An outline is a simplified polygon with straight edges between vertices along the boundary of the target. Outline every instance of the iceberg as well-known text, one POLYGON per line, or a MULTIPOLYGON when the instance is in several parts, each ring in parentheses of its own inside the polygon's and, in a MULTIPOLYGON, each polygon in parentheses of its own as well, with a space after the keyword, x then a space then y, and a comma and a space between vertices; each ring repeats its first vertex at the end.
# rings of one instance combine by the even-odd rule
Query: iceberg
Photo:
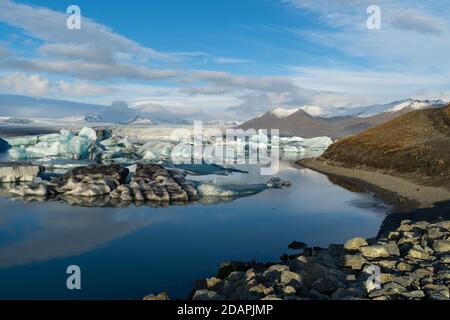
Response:
POLYGON ((97 135, 95 131, 91 128, 87 127, 83 127, 78 134, 78 137, 83 138, 85 138, 89 140, 90 141, 96 141, 97 139, 97 135))
POLYGON ((172 152, 175 146, 172 142, 157 141, 153 141, 146 144, 139 148, 138 154, 142 156, 142 159, 147 160, 170 160, 172 152))
POLYGON ((182 164, 162 163, 163 167, 167 169, 180 170, 185 173, 193 176, 212 175, 216 175, 225 176, 229 175, 233 173, 249 173, 246 171, 240 170, 232 167, 228 167, 220 166, 216 164, 208 164, 204 163, 200 164, 182 164))
POLYGON ((17 163, 0 162, 0 182, 6 183, 27 182, 31 182, 40 174, 45 171, 44 167, 30 164, 26 163, 16 164, 17 163))
POLYGON ((316 138, 307 139, 300 143, 301 146, 308 149, 325 149, 329 147, 333 142, 331 138, 327 137, 314 137, 316 138))
POLYGON ((297 146, 287 145, 282 148, 283 152, 288 153, 301 153, 306 152, 306 149, 300 146, 297 146))
POLYGON ((29 147, 25 149, 25 157, 28 159, 39 159, 49 157, 53 157, 58 156, 59 153, 61 148, 59 145, 59 142, 54 143, 44 142, 40 142, 35 145, 29 147))
POLYGON ((277 189, 286 188, 291 186, 290 182, 277 177, 271 177, 266 184, 239 184, 219 185, 206 182, 197 182, 197 189, 199 196, 210 197, 242 197, 257 194, 267 189, 277 189))
POLYGON ((208 197, 236 197, 249 195, 253 195, 261 192, 266 189, 266 184, 241 185, 228 185, 224 186, 201 182, 197 184, 197 189, 199 196, 208 197))
POLYGON ((96 143, 97 139, 95 131, 93 129, 85 127, 76 135, 69 131, 64 129, 58 134, 29 137, 16 138, 12 140, 12 145, 16 147, 10 150, 10 157, 14 159, 31 159, 54 158, 66 158, 78 160, 83 159, 89 159, 96 143))
POLYGON ((38 143, 38 136, 25 136, 21 137, 7 138, 5 140, 13 147, 17 147, 34 145, 38 143))
POLYGON ((38 141, 41 142, 55 142, 59 140, 60 134, 56 133, 54 134, 49 134, 38 136, 38 141))
POLYGON ((10 148, 11 147, 9 143, 8 142, 1 138, 0 139, 0 152, 4 152, 10 148))

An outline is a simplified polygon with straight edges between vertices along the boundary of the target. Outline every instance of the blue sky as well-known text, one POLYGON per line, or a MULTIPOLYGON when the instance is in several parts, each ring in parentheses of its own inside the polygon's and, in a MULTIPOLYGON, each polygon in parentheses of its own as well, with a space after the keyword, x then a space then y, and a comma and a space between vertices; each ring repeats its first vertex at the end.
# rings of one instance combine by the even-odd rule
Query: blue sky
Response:
POLYGON ((0 93, 5 93, 106 104, 121 100, 133 108, 143 112, 167 111, 182 116, 205 114, 217 118, 247 118, 278 106, 289 108, 308 104, 330 109, 337 107, 353 107, 411 97, 449 99, 450 63, 447 58, 450 47, 450 35, 447 17, 450 10, 442 1, 376 1, 381 10, 382 29, 370 30, 366 27, 367 7, 374 1, 358 0, 184 0, 122 1, 93 0, 23 1, 0 0, 0 93), (77 4, 82 12, 82 30, 66 30, 67 6, 77 4))

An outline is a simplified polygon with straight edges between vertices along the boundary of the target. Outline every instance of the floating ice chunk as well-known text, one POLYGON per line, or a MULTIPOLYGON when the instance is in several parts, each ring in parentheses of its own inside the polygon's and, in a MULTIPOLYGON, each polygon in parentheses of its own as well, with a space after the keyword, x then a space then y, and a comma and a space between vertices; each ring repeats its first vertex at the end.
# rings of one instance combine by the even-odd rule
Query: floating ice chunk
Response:
POLYGON ((247 171, 243 171, 235 168, 229 167, 225 167, 214 164, 208 164, 204 163, 200 164, 177 164, 177 165, 170 163, 164 163, 163 166, 168 169, 176 169, 181 170, 186 173, 194 176, 209 175, 217 175, 226 176, 233 173, 248 173, 247 171))
POLYGON ((305 141, 305 138, 299 137, 295 136, 297 137, 294 137, 288 138, 286 142, 289 144, 290 143, 302 142, 305 141))
POLYGON ((26 158, 31 159, 37 159, 49 157, 55 157, 59 155, 60 151, 60 147, 59 142, 52 143, 46 142, 40 142, 35 145, 29 147, 25 149, 26 154, 26 158))
POLYGON ((64 129, 62 129, 60 133, 59 141, 62 143, 70 143, 75 137, 75 136, 71 131, 64 129))
POLYGON ((19 164, 3 162, 4 163, 0 163, 0 182, 6 182, 10 183, 15 182, 30 182, 34 180, 38 175, 44 171, 44 167, 28 164, 19 164))
POLYGON ((100 144, 108 148, 113 147, 129 148, 133 146, 128 139, 117 136, 114 136, 100 142, 100 144))
POLYGON ((327 137, 317 137, 315 138, 307 139, 303 142, 299 143, 302 147, 312 149, 325 149, 329 147, 333 142, 331 138, 327 137))
POLYGON ((235 197, 242 196, 251 195, 259 193, 263 191, 267 188, 265 184, 241 185, 230 185, 226 186, 216 185, 209 183, 204 183, 202 182, 197 185, 198 194, 201 196, 216 197, 235 197))
POLYGON ((27 159, 26 147, 17 147, 15 148, 13 148, 8 151, 10 159, 20 160, 23 160, 27 159))
POLYGON ((304 148, 300 146, 295 146, 287 145, 283 147, 283 151, 286 153, 301 153, 306 152, 305 148, 304 148))
POLYGON ((282 180, 281 178, 277 177, 271 177, 266 184, 267 188, 276 189, 287 188, 291 187, 291 182, 286 180, 282 180))
POLYGON ((172 151, 175 145, 171 142, 157 141, 152 141, 144 145, 138 150, 138 154, 140 154, 144 160, 162 160, 171 158, 172 151))
POLYGON ((17 148, 10 150, 10 156, 14 159, 30 159, 53 158, 85 159, 89 159, 95 148, 97 139, 95 131, 90 128, 83 128, 80 132, 78 136, 69 131, 64 129, 57 135, 54 134, 41 136, 16 138, 13 142, 15 146, 24 146, 27 148, 17 148))
POLYGON ((7 138, 5 140, 13 147, 18 147, 23 146, 36 145, 34 144, 38 143, 38 136, 25 136, 21 137, 7 138))
POLYGON ((96 142, 97 138, 95 131, 93 129, 85 127, 79 133, 77 137, 71 132, 67 130, 61 130, 61 135, 59 141, 54 144, 57 146, 51 146, 58 150, 58 155, 62 157, 73 159, 88 159, 90 156, 90 152, 96 142))
POLYGON ((11 147, 10 144, 6 141, 0 138, 0 152, 3 152, 7 150, 11 147))
POLYGON ((83 127, 78 134, 78 137, 81 137, 86 138, 91 141, 96 141, 97 139, 97 135, 95 131, 91 128, 87 127, 83 127))
POLYGON ((55 142, 59 140, 60 136, 60 134, 56 133, 54 134, 50 134, 42 135, 38 136, 38 141, 41 142, 55 142))

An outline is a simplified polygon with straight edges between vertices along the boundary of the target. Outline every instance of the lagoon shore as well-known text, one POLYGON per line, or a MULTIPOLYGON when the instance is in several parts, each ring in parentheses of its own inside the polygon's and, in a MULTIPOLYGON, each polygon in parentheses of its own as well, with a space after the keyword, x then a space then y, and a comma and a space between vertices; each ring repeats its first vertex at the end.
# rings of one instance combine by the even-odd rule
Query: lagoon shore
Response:
POLYGON ((324 174, 330 176, 334 176, 354 183, 374 193, 385 201, 396 206, 396 211, 404 211, 418 209, 432 208, 436 204, 450 201, 450 189, 446 187, 427 186, 406 177, 388 174, 379 170, 368 168, 347 168, 316 158, 304 159, 297 162, 297 164, 304 167, 324 174))
POLYGON ((296 163, 301 166, 346 181, 373 193, 378 197, 389 203, 394 205, 394 210, 388 213, 377 236, 371 239, 357 238, 349 239, 345 244, 333 244, 326 248, 311 247, 304 243, 295 241, 288 246, 292 254, 282 254, 280 258, 281 262, 263 263, 254 262, 225 262, 220 266, 216 276, 196 282, 188 299, 203 300, 241 299, 246 300, 356 300, 363 299, 380 300, 450 300, 450 191, 444 187, 424 186, 408 179, 370 170, 350 169, 331 165, 317 159, 305 159, 296 163))

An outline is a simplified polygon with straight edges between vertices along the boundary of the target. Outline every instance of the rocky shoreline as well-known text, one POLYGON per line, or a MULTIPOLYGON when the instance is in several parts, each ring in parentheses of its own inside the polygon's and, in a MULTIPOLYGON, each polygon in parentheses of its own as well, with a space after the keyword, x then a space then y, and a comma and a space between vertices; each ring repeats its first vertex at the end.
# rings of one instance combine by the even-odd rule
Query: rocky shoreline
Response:
MULTIPOLYGON (((349 300, 360 299, 383 300, 406 300, 415 299, 450 300, 450 220, 442 220, 434 222, 403 220, 400 225, 386 236, 375 239, 354 238, 341 245, 331 244, 327 249, 304 247, 301 253, 281 256, 283 262, 263 264, 252 262, 232 262, 224 263, 220 266, 217 276, 196 282, 194 289, 189 298, 195 300, 328 300, 349 300)), ((290 247, 297 249, 306 245, 295 241, 290 247)), ((157 296, 148 296, 147 299, 154 300, 157 296)))
MULTIPOLYGON (((394 212, 388 214, 377 236, 371 239, 356 238, 348 240, 345 244, 333 244, 326 248, 311 247, 301 242, 294 242, 288 247, 298 252, 282 255, 279 263, 235 262, 226 262, 221 265, 216 276, 196 282, 188 299, 199 300, 351 300, 359 299, 384 300, 450 300, 450 202, 436 203, 433 207, 421 208, 419 202, 404 197, 384 188, 356 179, 345 177, 347 181, 374 193, 385 201, 395 205, 394 212)), ((146 296, 146 300, 168 299, 167 294, 146 296)))

